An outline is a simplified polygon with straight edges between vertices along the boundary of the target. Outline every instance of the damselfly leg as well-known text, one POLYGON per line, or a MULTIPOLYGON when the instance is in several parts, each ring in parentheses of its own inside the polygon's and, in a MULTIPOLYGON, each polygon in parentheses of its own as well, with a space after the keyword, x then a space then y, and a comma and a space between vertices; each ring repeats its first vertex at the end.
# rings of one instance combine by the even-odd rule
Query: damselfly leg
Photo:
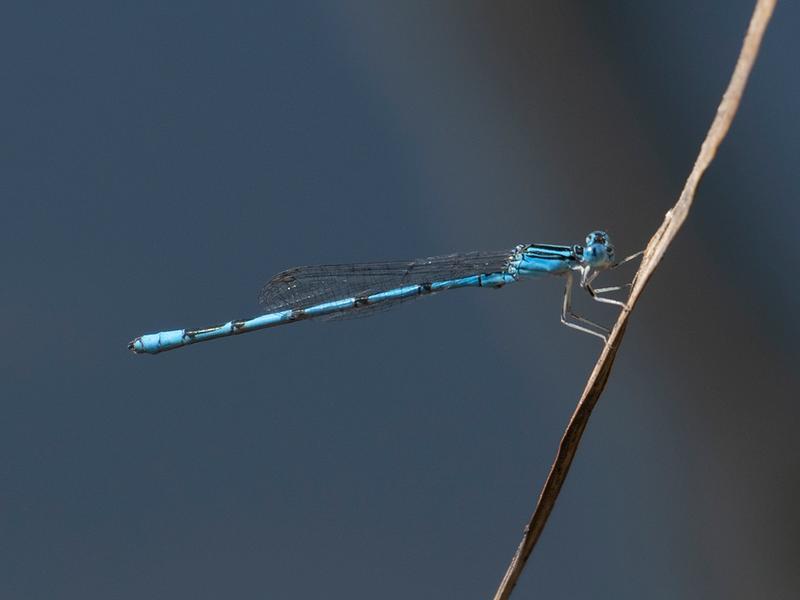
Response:
MULTIPOLYGON (((633 285, 633 281, 626 284, 595 289, 591 285, 591 281, 599 274, 595 271, 591 276, 585 279, 583 286, 594 300, 598 302, 614 305, 623 308, 627 308, 627 304, 622 301, 610 298, 605 298, 600 295, 618 291, 625 289, 630 289, 633 285)), ((612 265, 608 270, 613 270, 643 255, 644 251, 640 251, 612 265)))
POLYGON ((607 341, 607 334, 611 332, 604 327, 574 313, 571 307, 571 299, 574 280, 571 272, 566 274, 566 282, 560 322, 569 327, 600 338, 605 342, 607 341), (576 320, 596 328, 605 333, 600 333, 578 324, 567 320, 567 315, 576 320))
MULTIPOLYGON (((571 305, 574 274, 571 272, 566 274, 566 281, 561 318, 561 322, 569 327, 600 338, 606 343, 610 330, 598 324, 575 313, 572 309, 571 305), (574 322, 570 322, 567 317, 584 324, 596 328, 598 331, 589 328, 574 322)), ((624 309, 628 307, 625 302, 611 298, 603 297, 604 294, 632 288, 633 282, 621 285, 604 287, 595 289, 591 284, 601 271, 592 269, 587 264, 575 269, 580 275, 579 285, 585 289, 592 299, 601 303, 617 306, 624 309)), ((605 270, 612 270, 642 255, 642 251, 629 256, 605 270)))

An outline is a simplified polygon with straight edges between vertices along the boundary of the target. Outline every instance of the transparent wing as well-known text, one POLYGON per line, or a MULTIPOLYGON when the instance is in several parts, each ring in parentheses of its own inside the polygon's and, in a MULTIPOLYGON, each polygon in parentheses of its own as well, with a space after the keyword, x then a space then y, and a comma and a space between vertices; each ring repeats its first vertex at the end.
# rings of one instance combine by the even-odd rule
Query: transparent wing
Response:
MULTIPOLYGON (((473 275, 500 272, 506 268, 515 250, 471 252, 404 261, 311 266, 298 267, 281 272, 264 285, 259 296, 259 301, 266 313, 293 309, 300 309, 339 299, 364 296, 405 286, 453 279, 473 275)), ((388 308, 404 300, 397 300, 364 307, 333 316, 360 316, 352 313, 371 313, 381 308, 388 308)))

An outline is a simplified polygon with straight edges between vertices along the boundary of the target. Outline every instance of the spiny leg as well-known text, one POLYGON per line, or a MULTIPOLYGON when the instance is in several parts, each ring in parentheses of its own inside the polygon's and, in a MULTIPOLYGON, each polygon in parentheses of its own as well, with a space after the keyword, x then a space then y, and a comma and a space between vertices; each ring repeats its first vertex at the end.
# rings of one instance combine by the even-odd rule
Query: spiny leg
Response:
POLYGON ((571 308, 571 299, 573 283, 573 276, 569 272, 566 277, 566 283, 561 315, 561 323, 569 327, 600 338, 605 342, 607 341, 607 336, 567 320, 568 315, 579 321, 593 326, 607 333, 610 331, 597 324, 574 313, 571 308))
MULTIPOLYGON (((600 294, 619 290, 626 287, 632 288, 636 280, 636 276, 638 275, 638 271, 631 282, 622 286, 616 286, 597 289, 593 290, 595 294, 600 294)), ((645 251, 642 250, 625 258, 611 266, 608 270, 613 270, 643 255, 645 251)))
POLYGON ((615 269, 628 262, 644 254, 644 250, 642 250, 625 258, 611 266, 610 269, 611 270, 615 269))
MULTIPOLYGON (((592 326, 608 334, 609 330, 597 324, 574 313, 571 308, 571 299, 573 279, 573 274, 568 272, 561 317, 561 322, 568 327, 599 337, 607 343, 607 336, 567 320, 568 315, 579 321, 592 326)), ((625 302, 599 296, 599 294, 617 291, 632 287, 633 283, 596 289, 592 288, 591 283, 598 275, 599 271, 591 271, 588 268, 581 270, 581 287, 585 288, 594 301, 627 308, 625 302)), ((611 266, 610 271, 644 254, 643 250, 627 257, 611 266)))
MULTIPOLYGON (((626 303, 621 301, 609 298, 603 298, 599 296, 602 294, 617 291, 627 288, 632 288, 633 282, 618 286, 613 286, 595 289, 591 286, 591 282, 600 274, 596 271, 587 277, 585 275, 582 281, 582 285, 594 300, 598 302, 609 304, 625 308, 627 307, 626 303)), ((644 251, 640 251, 627 257, 611 266, 608 270, 613 270, 630 261, 644 254, 644 251)))
POLYGON ((621 290, 625 288, 629 288, 632 287, 632 283, 628 283, 622 285, 602 288, 594 289, 594 293, 599 295, 600 294, 612 292, 621 290))
MULTIPOLYGON (((590 295, 592 299, 598 302, 609 304, 617 306, 624 308, 627 308, 627 304, 621 301, 609 298, 605 298, 598 295, 598 290, 594 290, 591 285, 587 283, 584 287, 590 295)), ((603 291, 613 291, 617 289, 621 289, 626 286, 617 286, 613 288, 603 288, 603 291)))

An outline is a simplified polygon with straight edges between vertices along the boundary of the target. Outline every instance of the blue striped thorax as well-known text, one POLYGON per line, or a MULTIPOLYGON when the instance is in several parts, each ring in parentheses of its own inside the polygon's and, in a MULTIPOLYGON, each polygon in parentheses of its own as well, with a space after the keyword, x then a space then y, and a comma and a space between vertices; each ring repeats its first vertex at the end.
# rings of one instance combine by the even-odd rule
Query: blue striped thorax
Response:
POLYGON ((515 276, 530 277, 549 275, 563 275, 570 271, 585 271, 587 275, 589 270, 600 270, 610 267, 614 262, 614 250, 608 235, 602 231, 594 231, 587 235, 585 247, 578 244, 571 246, 543 244, 533 244, 518 247, 509 264, 508 272, 515 276))
POLYGON ((526 247, 521 253, 517 271, 520 276, 527 277, 533 277, 547 275, 555 275, 567 272, 579 264, 579 258, 575 255, 573 247, 556 245, 540 244, 533 244, 526 247))

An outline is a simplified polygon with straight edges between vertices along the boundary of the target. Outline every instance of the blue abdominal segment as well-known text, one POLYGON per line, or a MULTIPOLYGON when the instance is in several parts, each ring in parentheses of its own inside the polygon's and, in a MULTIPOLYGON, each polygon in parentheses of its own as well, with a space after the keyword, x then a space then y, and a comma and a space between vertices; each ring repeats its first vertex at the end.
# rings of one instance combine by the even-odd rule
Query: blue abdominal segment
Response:
POLYGON ((394 303, 399 301, 452 289, 467 287, 498 287, 515 282, 515 278, 507 273, 496 273, 476 275, 455 279, 405 286, 364 296, 346 298, 301 308, 270 313, 245 320, 232 321, 216 326, 200 329, 190 329, 174 330, 140 336, 130 343, 129 348, 137 353, 147 353, 154 354, 203 341, 230 336, 298 321, 350 311, 356 311, 376 305, 394 303))

